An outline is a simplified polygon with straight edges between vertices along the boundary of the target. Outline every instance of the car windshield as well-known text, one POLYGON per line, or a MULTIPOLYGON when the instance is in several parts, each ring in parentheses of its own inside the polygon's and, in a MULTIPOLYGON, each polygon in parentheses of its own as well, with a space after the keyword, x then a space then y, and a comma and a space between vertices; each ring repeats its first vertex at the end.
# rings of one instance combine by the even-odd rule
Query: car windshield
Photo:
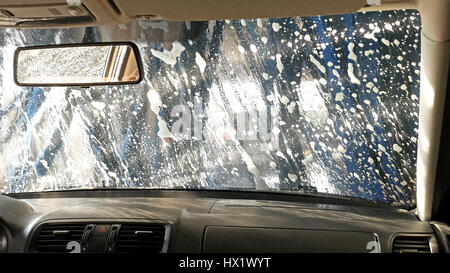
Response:
MULTIPOLYGON (((415 207, 416 155, 417 144, 421 22, 418 12, 413 10, 365 12, 344 15, 200 22, 138 21, 127 24, 95 27, 48 29, 0 29, 0 192, 9 193, 101 188, 244 190, 320 193, 366 199, 403 207, 415 207), (13 80, 13 59, 15 49, 20 46, 102 42, 107 41, 131 41, 137 45, 141 55, 145 79, 137 85, 78 87, 18 87, 13 80)), ((58 59, 48 61, 48 66, 58 66, 58 59)))

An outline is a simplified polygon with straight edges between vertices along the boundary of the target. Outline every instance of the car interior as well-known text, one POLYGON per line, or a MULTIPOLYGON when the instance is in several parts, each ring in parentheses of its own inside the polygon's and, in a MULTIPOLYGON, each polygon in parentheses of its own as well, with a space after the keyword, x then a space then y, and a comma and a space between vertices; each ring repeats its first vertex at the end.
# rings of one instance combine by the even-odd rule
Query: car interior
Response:
POLYGON ((276 0, 165 0, 0 0, 0 136, 0 253, 94 252, 213 253, 450 253, 450 99, 446 94, 449 88, 450 35, 450 0, 276 0), (262 141, 240 135, 242 128, 221 130, 215 121, 231 115, 231 109, 256 109, 259 102, 278 110, 279 122, 271 121, 268 126, 279 126, 279 139, 273 142, 273 134, 264 140, 268 148, 260 150, 253 145, 262 141), (199 122, 208 130, 202 135, 190 127, 168 118, 175 109, 192 109, 194 128, 196 107, 206 109, 199 122), (189 139, 171 132, 188 127, 189 139))

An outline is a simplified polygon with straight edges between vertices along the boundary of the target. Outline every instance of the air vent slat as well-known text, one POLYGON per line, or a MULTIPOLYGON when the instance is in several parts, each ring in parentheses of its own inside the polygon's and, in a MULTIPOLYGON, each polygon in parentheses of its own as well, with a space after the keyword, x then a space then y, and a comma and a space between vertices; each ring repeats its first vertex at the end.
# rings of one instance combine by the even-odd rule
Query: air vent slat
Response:
POLYGON ((399 244, 414 244, 429 245, 429 242, 427 241, 419 242, 421 241, 405 240, 397 240, 396 243, 399 244))
POLYGON ((417 244, 396 244, 396 247, 403 248, 429 248, 429 245, 417 244))
MULTIPOLYGON (((124 231, 126 232, 122 232, 120 233, 124 236, 128 236, 133 237, 131 236, 136 236, 135 231, 124 231)), ((162 236, 160 235, 164 236, 165 232, 165 231, 160 232, 158 231, 154 232, 153 230, 152 235, 158 236, 162 236)))
POLYGON ((117 238, 116 248, 116 252, 161 252, 163 248, 166 230, 165 225, 161 224, 122 224, 117 238))
MULTIPOLYGON (((126 244, 146 245, 161 245, 161 242, 159 241, 153 241, 147 240, 143 241, 137 240, 119 240, 118 242, 120 246, 122 246, 126 244)), ((165 238, 161 238, 162 240, 165 238)))
MULTIPOLYGON (((44 231, 40 233, 43 235, 54 235, 53 231, 44 231)), ((78 231, 74 231, 70 230, 70 234, 83 234, 84 231, 82 230, 78 231)), ((55 231, 62 231, 58 229, 58 230, 55 231)))
POLYGON ((66 245, 68 241, 69 240, 56 240, 50 239, 48 240, 39 240, 37 241, 37 245, 56 244, 62 244, 66 245))
POLYGON ((399 236, 395 238, 394 239, 392 247, 392 251, 395 253, 429 253, 431 252, 430 245, 429 241, 431 237, 427 235, 425 236, 399 236))
POLYGON ((129 225, 127 224, 124 228, 132 229, 141 228, 149 228, 164 229, 164 227, 158 224, 149 224, 144 226, 139 224, 140 225, 129 225))
POLYGON ((156 250, 160 251, 161 250, 161 246, 141 246, 132 244, 128 245, 123 245, 117 248, 119 253, 122 250, 128 252, 134 252, 137 250, 142 250, 147 249, 156 250))
MULTIPOLYGON (((61 249, 62 251, 62 246, 60 245, 45 245, 37 247, 39 248, 40 252, 42 252, 46 250, 51 250, 53 252, 62 252, 61 249)), ((65 249, 65 246, 64 247, 65 249)))
MULTIPOLYGON (((135 240, 136 236, 137 235, 121 235, 120 238, 120 240, 135 240)), ((158 235, 153 234, 151 237, 153 241, 154 238, 159 238, 164 239, 165 234, 156 234, 158 235)))
POLYGON ((166 231, 164 230, 158 230, 150 229, 136 228, 138 229, 124 230, 121 232, 128 233, 126 232, 131 233, 133 233, 138 230, 141 231, 147 231, 158 232, 163 233, 166 231))
POLYGON ((46 225, 43 229, 47 229, 62 228, 80 228, 85 226, 85 224, 73 224, 67 223, 69 224, 50 224, 46 225))

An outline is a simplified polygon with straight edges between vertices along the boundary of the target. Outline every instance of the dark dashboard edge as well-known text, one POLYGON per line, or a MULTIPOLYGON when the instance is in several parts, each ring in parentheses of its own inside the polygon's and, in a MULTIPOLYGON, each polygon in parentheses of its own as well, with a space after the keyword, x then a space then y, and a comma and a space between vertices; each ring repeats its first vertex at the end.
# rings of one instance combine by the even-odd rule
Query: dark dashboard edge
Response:
POLYGON ((303 202, 338 205, 361 206, 365 207, 408 211, 408 209, 399 207, 395 207, 385 204, 368 200, 349 198, 351 197, 325 196, 310 194, 304 194, 280 192, 241 191, 229 190, 211 190, 157 189, 124 189, 116 190, 92 189, 90 190, 80 190, 58 191, 42 192, 20 193, 11 193, 5 196, 17 199, 31 199, 54 198, 90 198, 94 197, 101 198, 115 198, 138 197, 169 198, 188 198, 247 199, 292 202, 303 202))

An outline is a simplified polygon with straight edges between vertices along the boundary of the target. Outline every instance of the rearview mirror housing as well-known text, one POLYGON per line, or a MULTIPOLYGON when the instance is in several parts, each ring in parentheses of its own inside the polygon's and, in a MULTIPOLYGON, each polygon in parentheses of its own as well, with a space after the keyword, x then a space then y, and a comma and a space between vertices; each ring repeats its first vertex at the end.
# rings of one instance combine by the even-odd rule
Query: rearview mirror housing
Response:
POLYGON ((70 44, 43 46, 20 47, 16 49, 14 59, 14 80, 17 85, 22 86, 83 86, 106 85, 137 84, 142 80, 143 76, 142 62, 137 46, 130 42, 108 42, 104 43, 78 44, 70 44))

